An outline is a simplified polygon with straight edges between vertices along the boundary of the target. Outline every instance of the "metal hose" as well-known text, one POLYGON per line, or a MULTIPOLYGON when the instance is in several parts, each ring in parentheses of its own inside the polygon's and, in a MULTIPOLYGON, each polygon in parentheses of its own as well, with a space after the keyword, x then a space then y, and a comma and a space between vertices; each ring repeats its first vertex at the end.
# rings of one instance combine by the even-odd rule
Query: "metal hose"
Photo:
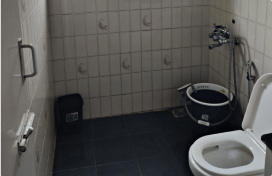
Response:
POLYGON ((235 40, 230 34, 230 50, 229 67, 229 73, 228 88, 229 90, 228 94, 229 102, 229 106, 232 111, 235 110, 237 103, 237 91, 236 76, 235 59, 235 40), (230 99, 231 83, 231 70, 232 56, 233 58, 233 70, 234 82, 235 94, 233 98, 234 98, 234 106, 232 106, 230 99))

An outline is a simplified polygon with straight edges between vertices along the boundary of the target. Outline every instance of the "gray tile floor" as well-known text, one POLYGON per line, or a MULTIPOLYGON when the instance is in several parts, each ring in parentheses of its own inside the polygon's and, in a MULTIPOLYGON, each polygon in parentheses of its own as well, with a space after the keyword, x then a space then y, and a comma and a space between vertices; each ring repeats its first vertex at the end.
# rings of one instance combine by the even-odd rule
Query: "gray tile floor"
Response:
POLYGON ((169 111, 164 111, 160 112, 155 112, 122 116, 97 119, 84 121, 84 128, 83 133, 66 136, 57 137, 57 142, 55 154, 54 169, 53 176, 145 176, 192 176, 188 163, 188 150, 195 140, 202 136, 210 134, 228 131, 232 129, 226 127, 214 128, 210 128, 196 124, 188 117, 182 118, 177 120, 169 111))

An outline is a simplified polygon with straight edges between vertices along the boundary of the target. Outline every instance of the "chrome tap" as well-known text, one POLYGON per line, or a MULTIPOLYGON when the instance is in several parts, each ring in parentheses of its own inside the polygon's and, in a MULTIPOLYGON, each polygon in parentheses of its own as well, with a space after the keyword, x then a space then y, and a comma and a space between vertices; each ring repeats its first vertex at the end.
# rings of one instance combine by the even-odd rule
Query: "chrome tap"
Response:
MULTIPOLYGON (((222 46, 223 44, 231 42, 230 36, 231 38, 231 36, 229 28, 226 26, 218 25, 217 26, 215 22, 213 25, 214 27, 212 31, 212 33, 209 33, 208 37, 214 39, 212 40, 219 43, 217 44, 215 44, 209 45, 209 49, 212 50, 213 48, 222 46)), ((234 39, 235 41, 235 45, 238 45, 239 43, 238 39, 234 39)))

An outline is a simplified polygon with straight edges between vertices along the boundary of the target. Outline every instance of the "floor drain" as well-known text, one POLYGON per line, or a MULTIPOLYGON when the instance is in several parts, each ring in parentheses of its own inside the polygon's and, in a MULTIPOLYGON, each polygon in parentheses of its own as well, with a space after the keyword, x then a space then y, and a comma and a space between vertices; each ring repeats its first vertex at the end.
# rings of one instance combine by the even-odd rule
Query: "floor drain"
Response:
POLYGON ((172 110, 172 114, 173 114, 175 118, 180 118, 188 116, 187 115, 187 114, 184 108, 180 108, 172 110))

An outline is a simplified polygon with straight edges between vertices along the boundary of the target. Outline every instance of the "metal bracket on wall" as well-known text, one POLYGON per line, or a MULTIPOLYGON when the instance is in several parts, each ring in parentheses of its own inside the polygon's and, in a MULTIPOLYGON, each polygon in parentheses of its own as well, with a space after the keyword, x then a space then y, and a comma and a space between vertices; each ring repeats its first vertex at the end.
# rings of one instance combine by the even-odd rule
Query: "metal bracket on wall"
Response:
POLYGON ((26 78, 34 77, 37 73, 36 56, 36 54, 34 46, 30 44, 22 44, 22 40, 20 37, 18 40, 18 44, 19 54, 21 65, 21 70, 22 78, 23 82, 24 82, 26 78), (33 72, 29 74, 25 74, 25 70, 24 61, 22 50, 23 48, 27 48, 31 49, 32 55, 33 71, 33 72))

